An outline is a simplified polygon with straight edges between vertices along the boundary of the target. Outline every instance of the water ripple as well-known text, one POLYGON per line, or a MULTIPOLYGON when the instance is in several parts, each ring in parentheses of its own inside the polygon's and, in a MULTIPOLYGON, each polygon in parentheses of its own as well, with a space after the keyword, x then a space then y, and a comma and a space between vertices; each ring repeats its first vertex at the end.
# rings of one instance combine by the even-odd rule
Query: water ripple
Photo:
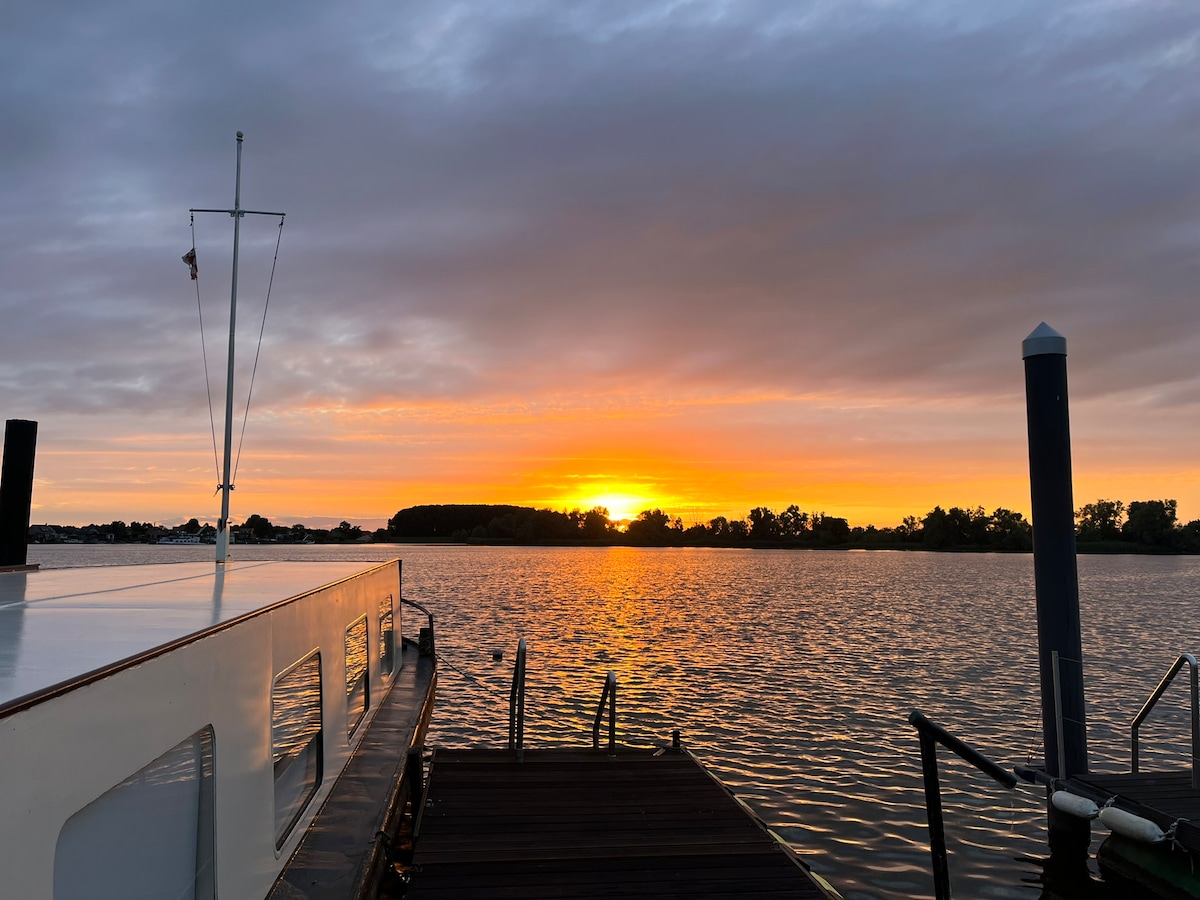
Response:
MULTIPOLYGON (((240 558, 404 558, 405 595, 429 605, 437 617, 439 651, 445 659, 431 741, 444 746, 501 745, 506 739, 512 656, 520 636, 529 642, 527 744, 546 746, 587 744, 605 674, 611 669, 619 679, 619 740, 633 744, 665 743, 677 727, 692 750, 848 900, 895 900, 933 895, 917 737, 906 717, 916 707, 1007 768, 1042 755, 1032 557, 1017 555, 531 548, 369 547, 356 548, 238 548, 240 558)), ((1116 772, 1128 768, 1128 723, 1179 652, 1195 651, 1200 559, 1193 557, 1083 557, 1079 561, 1084 651, 1084 665, 1091 768, 1116 772)), ((957 895, 981 898, 1037 898, 1038 858, 1044 855, 1044 794, 1025 785, 1008 792, 947 753, 939 758, 952 881, 957 895)), ((1177 765, 1188 755, 1187 689, 1169 692, 1141 734, 1146 767, 1177 765)), ((154 548, 192 558, 199 548, 154 548)))

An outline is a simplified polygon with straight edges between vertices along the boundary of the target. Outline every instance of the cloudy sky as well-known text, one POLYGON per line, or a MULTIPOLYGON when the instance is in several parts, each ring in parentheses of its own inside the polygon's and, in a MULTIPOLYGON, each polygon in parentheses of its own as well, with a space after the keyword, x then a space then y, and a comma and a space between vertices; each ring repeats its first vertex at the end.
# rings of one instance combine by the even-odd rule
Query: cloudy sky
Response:
MULTIPOLYGON (((233 206, 236 130, 244 131, 242 207, 287 212, 234 494, 233 520, 257 513, 283 524, 346 520, 372 527, 415 503, 510 502, 559 509, 605 504, 616 516, 659 505, 689 522, 790 504, 883 526, 939 505, 1029 508, 1021 340, 1043 320, 1068 337, 1076 500, 1178 498, 1182 520, 1200 517, 1200 10, 1194 0, 640 2, 161 2, 157 0, 43 3, 19 0, 0 11, 0 415, 39 421, 34 522, 215 521, 220 505, 196 289, 198 284, 217 430, 221 427, 232 242, 230 216, 196 215, 200 280, 194 285, 179 257, 192 245, 188 208, 233 206)), ((237 389, 240 424, 279 230, 276 218, 246 216, 242 230, 237 389)))

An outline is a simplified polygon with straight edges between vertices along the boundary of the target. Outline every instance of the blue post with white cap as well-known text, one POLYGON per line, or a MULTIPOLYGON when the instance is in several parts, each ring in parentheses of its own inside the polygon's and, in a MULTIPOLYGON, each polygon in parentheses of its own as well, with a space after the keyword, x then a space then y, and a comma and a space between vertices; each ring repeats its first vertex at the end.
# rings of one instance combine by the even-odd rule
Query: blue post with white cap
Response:
MULTIPOLYGON (((1043 322, 1022 343, 1025 367, 1035 581, 1045 762, 1048 774, 1060 778, 1088 772, 1078 580, 1069 427, 1065 338, 1043 322)), ((1051 805, 1049 826, 1052 857, 1060 850, 1071 856, 1087 852, 1090 831, 1086 821, 1057 815, 1051 805)))
POLYGON ((1035 576, 1043 721, 1047 771, 1059 778, 1087 772, 1086 732, 1069 426, 1065 338, 1043 322, 1022 344, 1025 368, 1035 576), (1059 659, 1059 677, 1061 697, 1062 747, 1059 741, 1052 655, 1057 652, 1059 659), (1060 759, 1066 770, 1060 772, 1060 759))

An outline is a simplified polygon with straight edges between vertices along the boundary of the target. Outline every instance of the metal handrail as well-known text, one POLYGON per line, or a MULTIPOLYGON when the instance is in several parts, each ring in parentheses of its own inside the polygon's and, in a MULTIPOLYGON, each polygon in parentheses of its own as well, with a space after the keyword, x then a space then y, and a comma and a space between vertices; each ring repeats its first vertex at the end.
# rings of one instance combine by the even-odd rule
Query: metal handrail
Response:
POLYGON ((1200 757, 1200 667, 1195 656, 1189 653, 1184 653, 1179 656, 1135 717, 1131 725, 1131 771, 1136 774, 1139 770, 1139 753, 1138 731, 1141 724, 1145 720, 1174 678, 1185 664, 1190 667, 1190 709, 1192 764, 1191 786, 1195 789, 1200 789, 1200 770, 1197 766, 1197 762, 1200 757))
POLYGON ((617 680, 614 672, 610 671, 607 676, 597 709, 592 728, 593 748, 599 749, 599 732, 605 706, 607 701, 609 710, 608 735, 608 757, 616 757, 615 731, 616 727, 617 680))
POLYGON ((519 641, 510 694, 508 749, 515 750, 517 762, 523 762, 523 750, 525 706, 525 690, 526 658, 527 652, 525 639, 521 637, 519 641))
POLYGON ((400 603, 414 608, 425 614, 428 622, 427 627, 420 629, 418 643, 420 654, 424 656, 436 656, 436 651, 434 633, 434 616, 426 607, 417 602, 401 597, 400 603))
POLYGON ((935 744, 939 743, 1010 790, 1017 785, 1017 777, 949 733, 941 726, 925 717, 919 710, 914 709, 907 720, 918 730, 920 744, 936 899, 949 900, 951 895, 948 863, 935 744))

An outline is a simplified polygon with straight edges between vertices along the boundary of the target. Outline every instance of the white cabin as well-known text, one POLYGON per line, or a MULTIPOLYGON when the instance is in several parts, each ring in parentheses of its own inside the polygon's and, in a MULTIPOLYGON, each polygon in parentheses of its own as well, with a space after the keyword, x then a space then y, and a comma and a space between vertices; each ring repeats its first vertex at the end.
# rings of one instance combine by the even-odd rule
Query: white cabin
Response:
POLYGON ((399 560, 368 569, 351 562, 213 562, 2 573, 0 577, 0 784, 5 785, 0 817, 0 867, 4 897, 64 900, 107 898, 259 898, 267 895, 380 708, 402 665, 399 560))

